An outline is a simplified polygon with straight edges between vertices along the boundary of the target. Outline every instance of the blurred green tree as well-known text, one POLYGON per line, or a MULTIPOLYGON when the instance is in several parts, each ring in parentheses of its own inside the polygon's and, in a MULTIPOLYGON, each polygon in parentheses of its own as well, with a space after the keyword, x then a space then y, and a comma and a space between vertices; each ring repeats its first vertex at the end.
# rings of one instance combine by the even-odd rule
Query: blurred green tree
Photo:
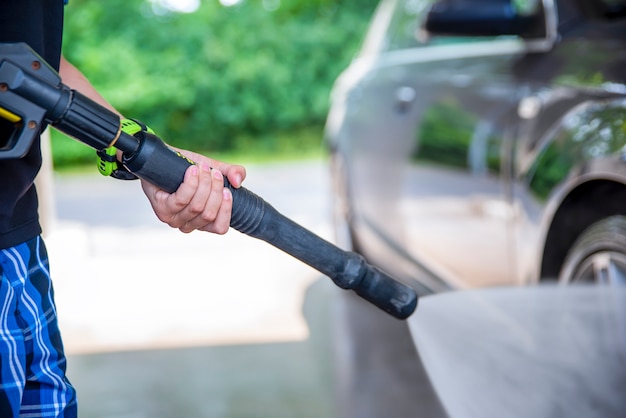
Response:
MULTIPOLYGON (((193 13, 181 13, 169 10, 156 0, 109 0, 105 2, 72 0, 66 10, 64 55, 87 75, 94 85, 125 115, 143 120, 172 145, 203 151, 227 151, 249 146, 254 142, 267 149, 278 147, 286 133, 315 128, 320 132, 326 116, 333 81, 354 56, 376 5, 377 0, 240 0, 228 8, 218 1, 203 1, 193 13)), ((73 151, 63 148, 72 146, 55 140, 55 162, 61 165, 93 156, 90 150, 73 151)))

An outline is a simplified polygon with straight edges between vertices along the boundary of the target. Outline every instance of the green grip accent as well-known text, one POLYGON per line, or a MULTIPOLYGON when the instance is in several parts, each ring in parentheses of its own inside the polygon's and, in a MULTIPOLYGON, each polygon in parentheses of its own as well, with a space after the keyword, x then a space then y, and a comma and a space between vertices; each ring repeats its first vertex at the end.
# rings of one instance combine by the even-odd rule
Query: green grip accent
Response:
POLYGON ((152 134, 156 134, 153 130, 141 122, 134 119, 122 119, 121 122, 121 130, 130 135, 134 135, 140 131, 144 131, 152 134))
POLYGON ((117 169, 118 165, 116 160, 116 154, 117 150, 113 147, 109 147, 102 151, 98 151, 97 156, 98 156, 97 167, 99 172, 104 176, 111 176, 113 172, 117 169))
MULTIPOLYGON (((117 151, 115 147, 109 147, 104 150, 97 152, 98 159, 97 163, 98 171, 104 176, 111 176, 114 172, 120 168, 120 166, 117 161, 116 155, 117 151)), ((144 131, 153 134, 155 134, 153 130, 139 121, 132 119, 122 119, 120 122, 121 130, 127 134, 134 135, 139 132, 144 131)))

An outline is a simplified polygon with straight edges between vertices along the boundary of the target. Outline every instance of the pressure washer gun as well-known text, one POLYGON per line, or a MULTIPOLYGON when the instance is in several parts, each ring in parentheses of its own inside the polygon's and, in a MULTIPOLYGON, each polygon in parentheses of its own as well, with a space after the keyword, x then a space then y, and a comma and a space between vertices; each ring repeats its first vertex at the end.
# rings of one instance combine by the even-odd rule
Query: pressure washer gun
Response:
MULTIPOLYGON (((74 90, 64 85, 56 71, 24 43, 0 44, 0 159, 16 159, 24 156, 46 123, 100 152, 113 147, 122 153, 121 163, 131 173, 171 193, 175 192, 183 180, 185 171, 193 162, 172 150, 156 136, 148 132, 137 135, 128 134, 121 128, 120 117, 74 90)), ((285 217, 261 198, 243 187, 233 188, 225 177, 225 186, 232 192, 233 200, 230 226, 245 234, 266 241, 329 277, 341 288, 354 290, 357 294, 398 319, 404 319, 413 313, 417 305, 417 295, 412 288, 392 278, 379 269, 370 265, 358 254, 342 250, 285 217)))

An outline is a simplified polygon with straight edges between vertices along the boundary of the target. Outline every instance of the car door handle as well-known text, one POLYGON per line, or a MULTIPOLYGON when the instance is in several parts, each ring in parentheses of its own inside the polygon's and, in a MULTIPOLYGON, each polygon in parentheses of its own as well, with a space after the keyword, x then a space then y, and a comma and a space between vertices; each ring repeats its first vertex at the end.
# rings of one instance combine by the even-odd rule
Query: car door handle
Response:
POLYGON ((529 120, 534 118, 540 113, 542 106, 542 102, 540 97, 532 95, 534 96, 528 96, 521 99, 518 105, 518 116, 523 119, 529 120))
POLYGON ((413 87, 407 86, 401 86, 396 91, 396 108, 399 112, 403 113, 407 111, 415 100, 417 95, 416 91, 413 87))

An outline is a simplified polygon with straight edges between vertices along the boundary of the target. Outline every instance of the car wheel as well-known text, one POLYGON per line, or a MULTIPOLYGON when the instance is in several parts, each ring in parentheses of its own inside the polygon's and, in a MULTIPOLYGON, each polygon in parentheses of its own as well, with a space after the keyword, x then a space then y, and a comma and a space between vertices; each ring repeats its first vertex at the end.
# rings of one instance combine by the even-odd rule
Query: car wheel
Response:
POLYGON ((626 285, 626 216, 613 216, 597 222, 593 224, 585 230, 576 241, 566 256, 559 278, 559 283, 591 283, 615 285, 626 285))

